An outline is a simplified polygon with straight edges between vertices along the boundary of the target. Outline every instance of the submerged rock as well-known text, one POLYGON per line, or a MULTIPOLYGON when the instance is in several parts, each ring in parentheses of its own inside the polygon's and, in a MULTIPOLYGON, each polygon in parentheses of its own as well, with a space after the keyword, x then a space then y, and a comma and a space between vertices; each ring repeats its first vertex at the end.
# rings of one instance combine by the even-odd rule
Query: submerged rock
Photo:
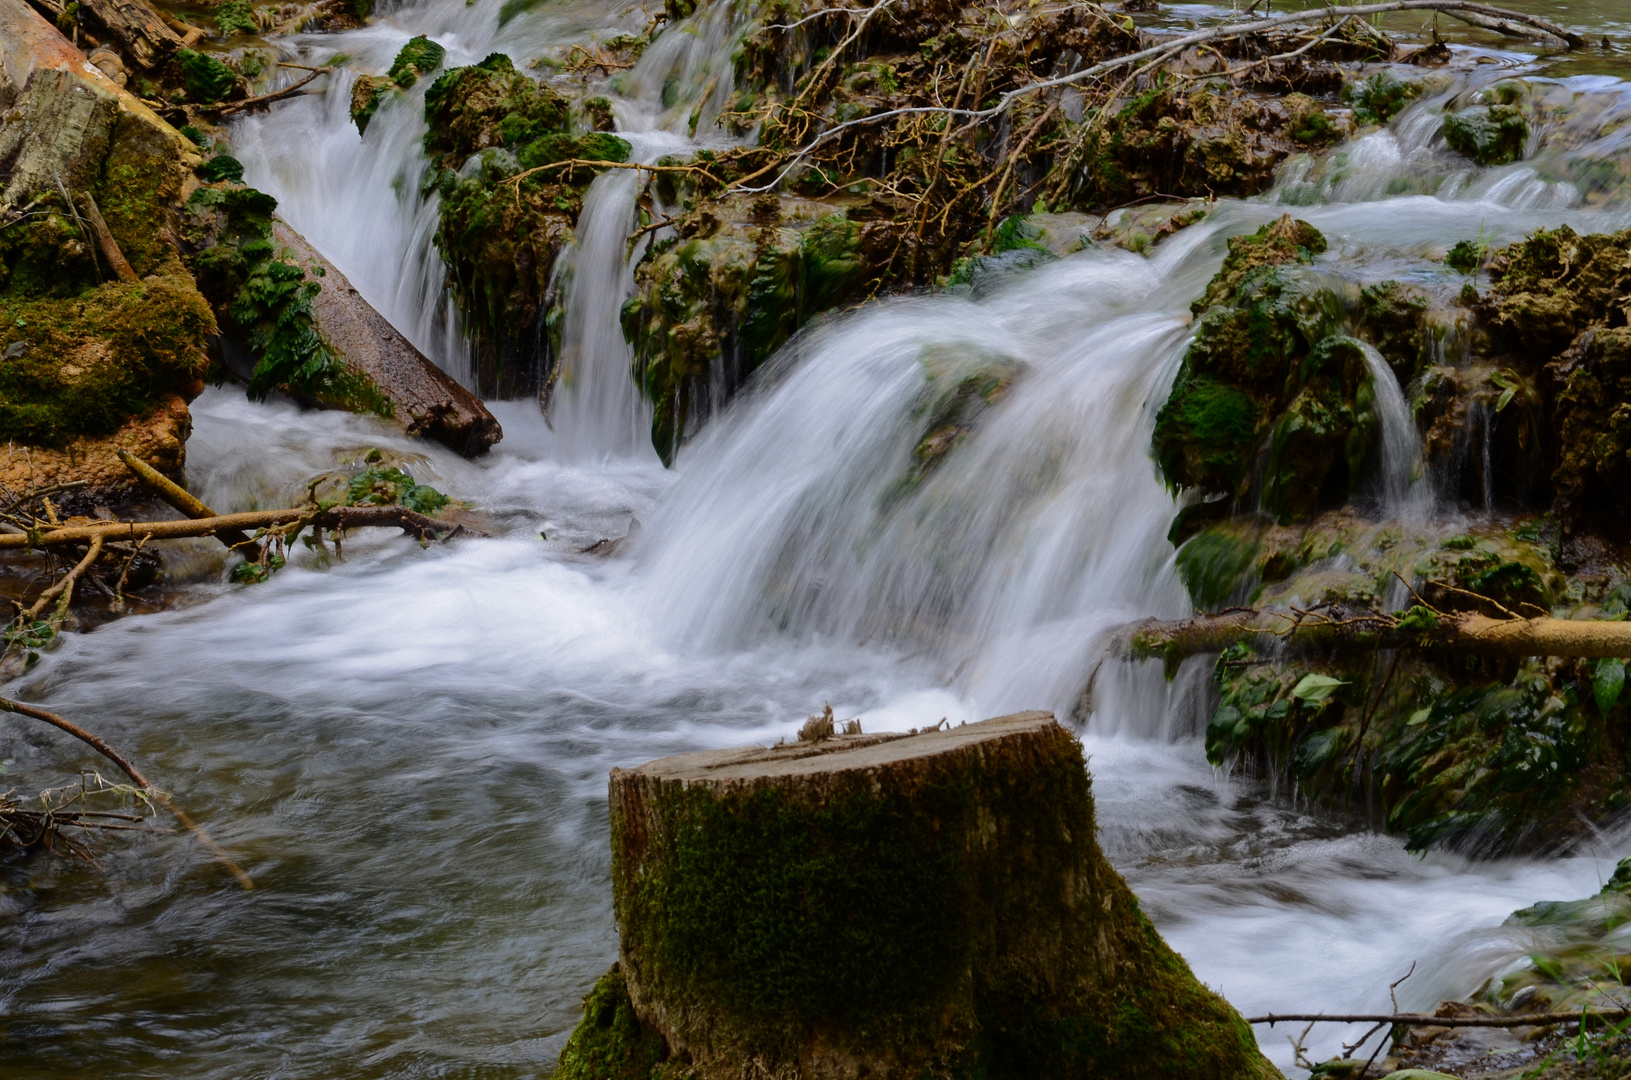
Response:
POLYGON ((1047 713, 1028 713, 921 735, 827 735, 785 746, 686 755, 611 774, 613 890, 621 937, 619 965, 596 986, 561 1057, 558 1076, 614 1077, 859 1076, 1033 1077, 1037 1076, 1269 1078, 1275 1076, 1246 1024, 1165 945, 1096 845, 1091 792, 1080 746, 1047 713))

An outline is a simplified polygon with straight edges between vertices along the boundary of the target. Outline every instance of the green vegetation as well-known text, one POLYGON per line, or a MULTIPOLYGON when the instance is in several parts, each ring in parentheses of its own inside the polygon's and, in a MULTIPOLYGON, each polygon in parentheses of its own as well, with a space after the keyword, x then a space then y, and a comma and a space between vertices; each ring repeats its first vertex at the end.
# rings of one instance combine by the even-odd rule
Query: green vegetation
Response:
POLYGON ((1491 104, 1445 114, 1443 131, 1446 141, 1452 150, 1484 166, 1499 166, 1521 160, 1530 128, 1522 113, 1510 105, 1491 104))
POLYGON ((253 33, 259 29, 249 0, 225 0, 214 10, 218 32, 225 38, 238 34, 253 33))
POLYGON ((1344 88, 1343 99, 1352 108, 1356 123, 1366 126, 1384 124, 1419 97, 1423 88, 1418 82, 1401 80, 1390 70, 1385 69, 1368 77, 1349 84, 1344 88))
POLYGON ((237 76, 233 70, 212 55, 184 48, 177 52, 176 56, 187 92, 192 100, 202 103, 212 103, 224 100, 230 96, 235 87, 237 76))

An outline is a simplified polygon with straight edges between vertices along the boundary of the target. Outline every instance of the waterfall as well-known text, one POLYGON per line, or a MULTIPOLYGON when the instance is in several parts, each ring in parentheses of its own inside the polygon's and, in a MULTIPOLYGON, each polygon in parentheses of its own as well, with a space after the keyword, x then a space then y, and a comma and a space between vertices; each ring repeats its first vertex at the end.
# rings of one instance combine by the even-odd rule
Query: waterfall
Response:
POLYGON ((1421 439, 1396 376, 1379 351, 1368 343, 1361 343, 1370 380, 1379 429, 1378 455, 1379 463, 1378 487, 1384 512, 1389 516, 1423 518, 1433 507, 1431 487, 1422 467, 1421 439))
POLYGON ((575 457, 652 454, 649 441, 650 407, 642 399, 630 371, 632 353, 620 329, 619 314, 630 287, 628 236, 633 229, 639 177, 633 170, 608 170, 594 180, 586 193, 571 249, 557 273, 564 276, 566 302, 558 367, 558 385, 552 396, 550 413, 561 451, 575 457))

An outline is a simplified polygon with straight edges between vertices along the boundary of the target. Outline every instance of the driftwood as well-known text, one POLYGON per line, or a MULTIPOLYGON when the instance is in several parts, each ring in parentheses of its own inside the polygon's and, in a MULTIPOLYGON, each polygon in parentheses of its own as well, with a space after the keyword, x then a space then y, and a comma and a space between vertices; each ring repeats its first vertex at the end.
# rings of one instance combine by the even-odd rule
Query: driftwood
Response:
POLYGON ((182 38, 171 29, 152 7, 140 0, 81 0, 81 10, 93 29, 100 30, 115 40, 124 52, 142 69, 152 70, 162 65, 183 45, 182 38))
POLYGON ((1293 651, 1367 650, 1379 647, 1424 651, 1441 650, 1471 655, 1513 659, 1531 656, 1582 658, 1631 657, 1631 622, 1559 619, 1550 617, 1494 617, 1472 612, 1442 612, 1421 606, 1398 616, 1369 611, 1295 611, 1287 613, 1246 609, 1176 620, 1151 619, 1125 626, 1112 635, 1110 653, 1132 659, 1161 658, 1172 664, 1191 655, 1218 652, 1238 642, 1276 642, 1293 651))
POLYGON ((421 540, 447 538, 459 532, 473 532, 458 523, 437 519, 397 506, 336 506, 328 509, 312 507, 236 513, 194 520, 126 522, 34 529, 22 534, 0 534, 0 550, 56 547, 86 543, 94 540, 135 542, 213 536, 296 524, 329 530, 371 527, 397 527, 421 540))

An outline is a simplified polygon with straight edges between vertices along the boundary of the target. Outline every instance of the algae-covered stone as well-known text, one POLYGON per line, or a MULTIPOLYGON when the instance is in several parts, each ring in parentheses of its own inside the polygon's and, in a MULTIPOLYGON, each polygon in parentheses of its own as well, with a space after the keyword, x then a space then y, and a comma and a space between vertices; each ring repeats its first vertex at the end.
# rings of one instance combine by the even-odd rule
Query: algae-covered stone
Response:
POLYGON ((1245 1023, 1164 944, 1095 843, 1092 797, 1079 744, 1046 713, 1028 713, 922 735, 845 735, 765 749, 705 752, 612 772, 613 899, 621 933, 620 969, 596 988, 561 1065, 573 1068, 598 1047, 627 1046, 623 1061, 573 1076, 692 1075, 702 1080, 754 1073, 794 1078, 833 1076, 1267 1078, 1275 1076, 1245 1023), (647 1073, 653 1038, 666 1046, 667 1061, 647 1073), (628 1023, 614 982, 622 977, 636 1027, 628 1023))
POLYGON ((1522 158, 1529 131, 1528 123, 1520 111, 1509 105, 1496 103, 1445 114, 1443 132, 1449 148, 1481 165, 1492 166, 1509 164, 1522 158))
POLYGON ((569 104, 561 94, 517 71, 507 56, 496 52, 475 65, 443 71, 426 93, 425 113, 429 128, 423 144, 434 165, 428 178, 442 196, 435 242, 449 268, 449 288, 464 314, 466 328, 477 347, 477 386, 483 394, 506 396, 536 392, 549 358, 549 339, 540 326, 557 257, 571 236, 593 168, 579 166, 549 167, 569 160, 622 161, 629 155, 628 143, 608 133, 572 134, 569 104))
POLYGON ((445 57, 445 48, 425 35, 420 35, 409 40, 398 53, 385 76, 359 75, 353 85, 349 114, 361 133, 365 133, 370 121, 381 105, 398 91, 409 89, 416 84, 419 78, 430 74, 440 67, 445 57))
POLYGON ((1299 266, 1324 249, 1325 239, 1308 224, 1284 217, 1251 235, 1233 238, 1224 265, 1195 306, 1202 322, 1156 423, 1154 442, 1157 461, 1168 483, 1176 489, 1196 489, 1206 497, 1241 500, 1256 494, 1269 515, 1284 519, 1305 517, 1332 491, 1344 497, 1359 484, 1373 445, 1376 426, 1363 344, 1338 333, 1347 315, 1340 299, 1299 266))
POLYGON ((1354 81, 1344 88, 1343 98, 1353 110, 1355 122, 1364 125, 1384 124, 1421 95, 1423 87, 1419 81, 1401 79, 1390 69, 1384 69, 1365 78, 1354 81))
POLYGON ((634 349, 634 376, 653 407, 652 442, 665 462, 671 463, 681 442, 707 413, 745 381, 751 373, 809 319, 851 297, 874 275, 864 252, 862 227, 839 213, 812 218, 798 206, 784 218, 778 200, 772 199, 745 215, 732 205, 720 205, 715 214, 699 215, 695 233, 655 245, 636 269, 636 292, 621 313, 624 333, 634 349))

